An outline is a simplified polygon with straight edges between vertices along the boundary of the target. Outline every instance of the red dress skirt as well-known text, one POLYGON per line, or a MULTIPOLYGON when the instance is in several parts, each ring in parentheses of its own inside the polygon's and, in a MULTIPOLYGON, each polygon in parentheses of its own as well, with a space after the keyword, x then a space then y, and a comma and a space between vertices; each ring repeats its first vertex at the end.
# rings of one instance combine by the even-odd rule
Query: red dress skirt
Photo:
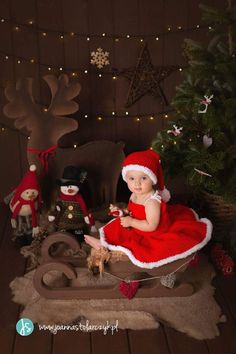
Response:
MULTIPOLYGON (((101 243, 105 247, 111 250, 115 250, 124 252, 134 264, 142 268, 150 268, 158 267, 176 260, 185 258, 205 246, 211 237, 212 227, 211 221, 205 218, 199 219, 195 212, 189 208, 182 205, 169 205, 161 201, 161 215, 159 224, 156 230, 151 232, 147 232, 141 231, 135 228, 124 228, 120 223, 120 217, 112 220, 99 230, 101 243)), ((146 219, 145 210, 145 205, 137 204, 129 200, 128 209, 131 213, 132 217, 136 219, 142 220, 146 219)))

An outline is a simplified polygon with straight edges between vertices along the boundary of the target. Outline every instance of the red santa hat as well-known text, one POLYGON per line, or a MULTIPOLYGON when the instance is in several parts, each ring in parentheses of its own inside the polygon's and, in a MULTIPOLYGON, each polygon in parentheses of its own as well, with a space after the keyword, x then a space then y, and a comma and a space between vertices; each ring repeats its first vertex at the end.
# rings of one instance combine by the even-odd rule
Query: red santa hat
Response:
POLYGON ((15 188, 14 193, 13 200, 12 198, 11 204, 13 205, 18 201, 20 196, 25 190, 30 189, 34 189, 38 191, 39 195, 39 200, 41 201, 40 189, 36 172, 36 165, 30 165, 30 167, 22 179, 19 185, 15 188))
POLYGON ((164 183, 163 171, 161 166, 161 162, 159 154, 154 151, 150 149, 148 150, 132 153, 127 156, 123 163, 122 174, 123 179, 126 181, 126 176, 127 172, 133 170, 137 171, 141 171, 148 175, 152 181, 154 185, 157 184, 158 186, 158 190, 164 202, 168 202, 170 198, 170 192, 165 188, 164 183))

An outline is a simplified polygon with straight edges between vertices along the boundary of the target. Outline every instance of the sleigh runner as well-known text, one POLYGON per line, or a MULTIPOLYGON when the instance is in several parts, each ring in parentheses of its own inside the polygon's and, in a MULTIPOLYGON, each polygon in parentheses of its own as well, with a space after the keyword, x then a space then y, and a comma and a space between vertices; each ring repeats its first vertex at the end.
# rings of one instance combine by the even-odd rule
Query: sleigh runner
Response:
POLYGON ((194 255, 173 262, 159 267, 151 269, 141 268, 131 263, 127 256, 113 252, 109 252, 109 256, 105 262, 103 276, 111 280, 110 284, 100 285, 98 281, 95 286, 82 286, 80 280, 80 276, 82 269, 87 268, 87 263, 88 255, 81 248, 79 243, 70 234, 63 232, 57 232, 47 237, 42 244, 42 261, 40 266, 36 269, 34 277, 34 284, 35 288, 41 296, 51 299, 103 299, 122 298, 125 296, 131 299, 134 295, 141 298, 158 297, 190 296, 194 291, 192 284, 181 281, 178 275, 186 270, 190 261, 194 258, 194 255), (66 285, 62 287, 58 287, 51 285, 45 283, 45 275, 51 271, 57 271, 62 273, 66 278, 66 285), (51 251, 58 243, 62 243, 68 246, 75 253, 79 254, 79 257, 58 255, 54 256, 51 251))

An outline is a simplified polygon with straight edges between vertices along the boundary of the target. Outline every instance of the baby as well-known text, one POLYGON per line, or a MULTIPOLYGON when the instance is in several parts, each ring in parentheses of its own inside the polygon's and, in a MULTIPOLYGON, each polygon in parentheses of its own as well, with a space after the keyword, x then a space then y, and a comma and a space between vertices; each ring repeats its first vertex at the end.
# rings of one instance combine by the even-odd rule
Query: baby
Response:
POLYGON ((207 219, 198 219, 195 212, 191 209, 182 205, 169 205, 165 203, 170 199, 170 192, 165 188, 162 168, 159 155, 151 149, 145 151, 135 152, 127 156, 123 163, 122 176, 132 194, 128 204, 128 215, 124 215, 124 213, 115 206, 110 205, 110 213, 119 215, 99 230, 100 240, 85 234, 85 241, 94 248, 98 249, 102 246, 111 250, 118 250, 124 252, 135 265, 144 268, 152 268, 160 266, 176 260, 184 258, 200 249, 210 240, 212 231, 212 223, 207 219))

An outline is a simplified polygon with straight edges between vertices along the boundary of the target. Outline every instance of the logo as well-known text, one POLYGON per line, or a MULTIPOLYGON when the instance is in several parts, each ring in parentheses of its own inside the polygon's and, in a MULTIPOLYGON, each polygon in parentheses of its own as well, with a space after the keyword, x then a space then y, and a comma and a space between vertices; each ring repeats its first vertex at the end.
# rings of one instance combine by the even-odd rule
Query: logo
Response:
POLYGON ((16 325, 16 329, 17 333, 21 335, 22 336, 27 336, 31 334, 34 330, 34 325, 32 321, 30 319, 26 318, 23 318, 19 320, 16 325))

